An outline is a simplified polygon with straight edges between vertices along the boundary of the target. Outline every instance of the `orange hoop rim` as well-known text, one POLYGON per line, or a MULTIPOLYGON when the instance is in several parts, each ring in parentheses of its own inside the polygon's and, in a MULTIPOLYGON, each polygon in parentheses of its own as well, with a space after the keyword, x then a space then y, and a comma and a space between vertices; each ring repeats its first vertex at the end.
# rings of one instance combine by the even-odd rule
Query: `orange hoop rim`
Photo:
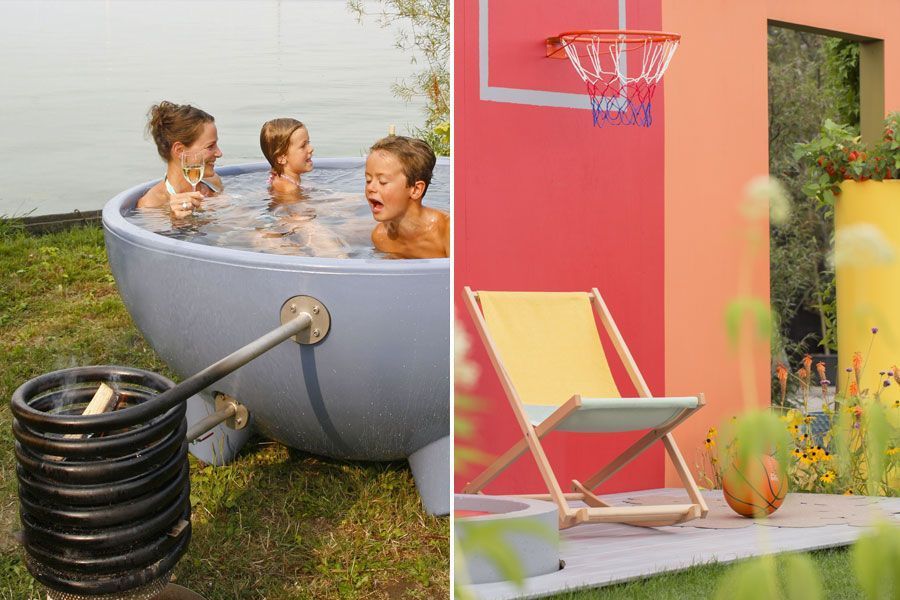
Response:
POLYGON ((681 38, 680 34, 668 32, 644 30, 599 30, 579 30, 563 32, 557 35, 546 38, 547 56, 552 57, 561 51, 568 45, 579 42, 583 43, 596 41, 602 43, 633 43, 650 42, 659 43, 668 41, 677 43, 681 38))

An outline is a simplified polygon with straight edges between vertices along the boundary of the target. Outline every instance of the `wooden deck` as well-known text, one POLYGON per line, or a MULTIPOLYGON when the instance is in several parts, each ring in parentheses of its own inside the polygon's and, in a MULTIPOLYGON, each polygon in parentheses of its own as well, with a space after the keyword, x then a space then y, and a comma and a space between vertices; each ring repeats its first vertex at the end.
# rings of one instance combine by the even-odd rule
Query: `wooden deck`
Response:
MULTIPOLYGON (((811 550, 848 545, 867 529, 850 525, 830 525, 804 528, 763 526, 755 524, 743 528, 729 529, 709 529, 690 527, 645 528, 613 524, 594 524, 574 527, 560 532, 560 555, 566 566, 556 573, 527 579, 521 589, 506 582, 469 586, 479 600, 495 600, 519 598, 538 598, 565 591, 600 587, 711 562, 727 563, 742 558, 777 552, 811 550)), ((644 495, 656 495, 677 491, 658 489, 604 496, 615 502, 644 495)), ((871 498, 886 513, 900 513, 900 498, 871 498)), ((721 492, 703 492, 711 496, 721 492)))

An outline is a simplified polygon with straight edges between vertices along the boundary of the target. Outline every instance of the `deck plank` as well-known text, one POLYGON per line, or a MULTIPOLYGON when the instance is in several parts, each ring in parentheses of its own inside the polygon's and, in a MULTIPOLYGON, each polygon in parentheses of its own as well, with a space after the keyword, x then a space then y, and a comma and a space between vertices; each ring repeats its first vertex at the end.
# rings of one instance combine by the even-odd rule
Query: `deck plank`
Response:
MULTIPOLYGON (((691 527, 668 527, 646 528, 617 524, 588 524, 560 531, 560 554, 566 568, 554 573, 527 579, 521 589, 509 583, 494 583, 469 586, 479 600, 502 600, 538 598, 571 590, 601 587, 707 563, 724 563, 769 553, 812 550, 849 545, 868 529, 845 524, 798 528, 753 525, 735 529, 707 529, 691 527)), ((638 496, 677 492, 669 488, 603 496, 615 503, 638 496)), ((887 512, 900 512, 900 498, 869 498, 887 512)), ((703 494, 710 499, 721 491, 708 491, 703 494)))

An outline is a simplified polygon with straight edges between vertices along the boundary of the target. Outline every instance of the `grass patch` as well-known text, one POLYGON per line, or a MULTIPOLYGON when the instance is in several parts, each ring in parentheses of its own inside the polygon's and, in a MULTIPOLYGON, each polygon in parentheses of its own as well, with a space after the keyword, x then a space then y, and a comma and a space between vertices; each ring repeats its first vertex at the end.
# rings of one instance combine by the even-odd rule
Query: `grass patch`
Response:
MULTIPOLYGON (((722 580, 736 564, 713 563, 694 567, 686 570, 601 588, 560 594, 548 597, 557 600, 628 600, 650 598, 657 600, 705 599, 713 598, 722 580)), ((823 599, 862 600, 866 597, 854 578, 851 555, 848 546, 808 553, 816 567, 823 590, 823 599)))
MULTIPOLYGON (((449 598, 449 521, 424 514, 407 463, 371 463, 336 461, 306 454, 260 438, 253 438, 232 465, 216 468, 191 460, 193 538, 189 550, 175 570, 176 581, 210 599, 449 598)), ((18 503, 9 400, 15 388, 34 376, 65 367, 96 364, 120 364, 151 370, 177 380, 150 348, 134 326, 117 293, 107 262, 101 228, 88 227, 42 236, 29 236, 20 229, 0 220, 0 395, 4 400, 0 405, 0 598, 37 598, 38 587, 26 570, 13 535, 18 526, 18 503)))

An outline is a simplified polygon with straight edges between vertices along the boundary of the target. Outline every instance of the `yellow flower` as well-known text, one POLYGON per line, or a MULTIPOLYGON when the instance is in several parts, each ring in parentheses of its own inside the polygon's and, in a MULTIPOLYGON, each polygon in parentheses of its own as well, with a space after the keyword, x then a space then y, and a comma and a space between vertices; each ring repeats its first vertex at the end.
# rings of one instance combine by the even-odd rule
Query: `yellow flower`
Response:
POLYGON ((835 478, 835 473, 832 471, 827 471, 820 477, 820 481, 827 484, 833 482, 835 478))
POLYGON ((709 438, 713 438, 717 437, 717 430, 715 427, 711 427, 708 431, 708 436, 709 438))
POLYGON ((889 456, 892 456, 897 453, 898 449, 895 447, 891 447, 886 450, 886 454, 889 456))
POLYGON ((848 496, 854 495, 852 489, 848 488, 843 494, 843 495, 848 496))
POLYGON ((705 447, 709 449, 714 447, 715 445, 715 441, 712 437, 707 437, 705 441, 705 447))
POLYGON ((831 461, 833 457, 832 456, 828 451, 823 450, 820 459, 823 461, 831 461))
POLYGON ((804 452, 802 454, 800 459, 802 463, 807 464, 811 464, 813 461, 810 457, 808 453, 804 452))
POLYGON ((801 450, 798 448, 794 448, 792 452, 793 456, 796 458, 800 458, 802 454, 801 450))

